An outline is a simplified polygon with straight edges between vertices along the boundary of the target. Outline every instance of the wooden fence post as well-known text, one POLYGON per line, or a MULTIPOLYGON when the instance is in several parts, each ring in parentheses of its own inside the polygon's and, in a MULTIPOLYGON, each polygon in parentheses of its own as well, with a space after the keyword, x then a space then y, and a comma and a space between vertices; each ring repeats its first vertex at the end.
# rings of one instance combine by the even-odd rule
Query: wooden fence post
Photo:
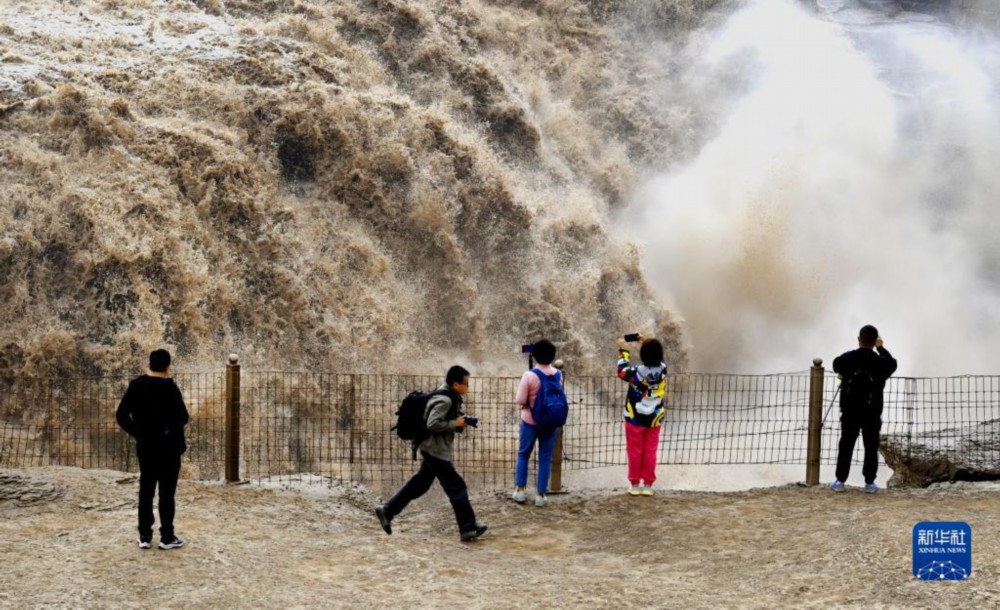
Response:
POLYGON ((815 358, 810 372, 809 397, 808 433, 807 442, 807 461, 806 484, 812 486, 819 484, 820 470, 821 438, 824 377, 823 359, 815 358))
POLYGON ((225 389, 225 482, 239 482, 240 451, 240 367, 237 354, 230 354, 226 368, 225 389))
POLYGON ((358 471, 363 472, 363 466, 355 462, 359 461, 355 454, 356 432, 356 417, 355 407, 357 399, 356 375, 351 373, 349 392, 350 392, 349 401, 347 406, 349 421, 348 431, 349 441, 349 463, 350 475, 352 480, 358 480, 358 471))
MULTIPOLYGON (((563 443, 563 427, 559 427, 556 431, 556 441, 551 462, 549 493, 563 493, 562 489, 563 443)), ((562 373, 562 385, 565 392, 565 380, 564 364, 561 359, 557 359, 551 364, 562 373)))
POLYGON ((561 481, 562 475, 563 447, 563 427, 559 427, 556 431, 556 442, 552 458, 550 482, 550 493, 562 493, 562 485, 561 481))

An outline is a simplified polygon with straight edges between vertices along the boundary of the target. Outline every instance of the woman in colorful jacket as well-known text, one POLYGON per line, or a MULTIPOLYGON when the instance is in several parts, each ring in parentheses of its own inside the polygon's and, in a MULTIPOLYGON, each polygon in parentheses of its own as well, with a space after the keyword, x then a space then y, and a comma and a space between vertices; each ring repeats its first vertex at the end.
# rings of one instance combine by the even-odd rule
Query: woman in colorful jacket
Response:
POLYGON ((652 486, 656 479, 655 472, 661 426, 664 416, 664 397, 666 388, 667 368, 663 360, 663 346, 657 339, 640 339, 640 364, 631 364, 628 342, 619 339, 617 373, 619 378, 629 383, 624 412, 624 422, 628 462, 629 495, 653 495, 652 486))

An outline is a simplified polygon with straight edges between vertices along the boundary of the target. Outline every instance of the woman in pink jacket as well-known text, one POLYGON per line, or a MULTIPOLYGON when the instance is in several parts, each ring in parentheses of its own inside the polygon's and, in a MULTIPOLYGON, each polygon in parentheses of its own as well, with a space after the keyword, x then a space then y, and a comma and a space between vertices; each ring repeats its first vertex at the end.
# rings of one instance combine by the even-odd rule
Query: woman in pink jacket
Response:
POLYGON ((539 451, 538 455, 537 492, 534 501, 535 507, 543 507, 547 505, 547 493, 551 470, 551 463, 558 432, 557 428, 547 428, 537 425, 532 415, 532 409, 541 386, 540 374, 554 379, 561 384, 561 372, 552 366, 556 353, 556 346, 545 338, 533 344, 532 355, 538 366, 522 375, 515 399, 520 409, 520 422, 519 445, 516 465, 515 478, 516 489, 512 497, 515 502, 522 504, 527 501, 526 489, 530 456, 537 441, 539 451))

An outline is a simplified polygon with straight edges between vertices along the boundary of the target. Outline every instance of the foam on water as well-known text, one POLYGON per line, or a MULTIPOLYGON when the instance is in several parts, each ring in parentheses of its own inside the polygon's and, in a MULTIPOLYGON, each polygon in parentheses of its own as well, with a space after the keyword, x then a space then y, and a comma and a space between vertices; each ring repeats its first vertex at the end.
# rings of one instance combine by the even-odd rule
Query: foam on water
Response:
POLYGON ((693 370, 764 372, 802 369, 817 355, 827 361, 851 347, 862 324, 875 323, 900 361, 899 374, 928 376, 995 372, 1000 318, 1000 248, 995 202, 1000 195, 998 98, 1000 47, 994 34, 955 26, 939 17, 903 11, 898 2, 821 2, 819 13, 802 10, 803 3, 780 0, 752 0, 709 35, 692 39, 687 55, 696 59, 681 68, 679 95, 697 97, 708 113, 692 157, 650 179, 632 202, 634 230, 646 238, 645 267, 654 287, 676 307, 691 338, 693 370))
POLYGON ((802 370, 817 355, 829 358, 850 346, 861 323, 878 323, 907 375, 991 371, 1000 312, 1000 252, 994 239, 1000 128, 995 110, 999 55, 994 38, 951 25, 943 16, 879 9, 887 3, 823 0, 815 13, 790 0, 732 3, 689 0, 507 3, 424 1, 365 2, 100 0, 74 3, 7 1, 0 19, 0 209, 0 372, 29 374, 135 372, 150 348, 165 345, 177 353, 179 370, 217 366, 233 351, 255 368, 387 369, 435 374, 458 359, 483 374, 519 371, 518 344, 544 334, 558 342, 572 374, 607 372, 617 335, 636 330, 663 336, 674 370, 692 370, 759 372, 802 370))

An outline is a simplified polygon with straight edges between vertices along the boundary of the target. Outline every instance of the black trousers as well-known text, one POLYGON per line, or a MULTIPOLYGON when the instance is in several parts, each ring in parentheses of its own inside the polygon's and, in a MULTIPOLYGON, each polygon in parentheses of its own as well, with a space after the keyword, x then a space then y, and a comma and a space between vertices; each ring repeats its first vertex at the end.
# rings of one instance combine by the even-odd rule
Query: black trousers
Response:
POLYGON ((181 455, 155 447, 144 447, 137 444, 137 454, 140 470, 138 504, 138 527, 140 538, 151 539, 155 521, 153 513, 153 499, 155 491, 159 490, 158 510, 160 517, 160 536, 164 541, 174 538, 175 497, 181 464, 181 455))
POLYGON ((857 438, 860 432, 864 447, 864 457, 862 473, 866 483, 873 483, 876 478, 878 463, 878 453, 880 438, 881 420, 877 418, 861 419, 841 414, 841 433, 836 470, 836 478, 841 481, 846 481, 850 471, 852 459, 857 438))
POLYGON ((460 533, 476 529, 476 518, 469 499, 467 487, 463 479, 450 461, 442 460, 421 452, 422 462, 418 472, 389 499, 383 508, 387 517, 392 518, 399 514, 410 502, 422 496, 429 490, 435 479, 439 481, 453 508, 460 533))

